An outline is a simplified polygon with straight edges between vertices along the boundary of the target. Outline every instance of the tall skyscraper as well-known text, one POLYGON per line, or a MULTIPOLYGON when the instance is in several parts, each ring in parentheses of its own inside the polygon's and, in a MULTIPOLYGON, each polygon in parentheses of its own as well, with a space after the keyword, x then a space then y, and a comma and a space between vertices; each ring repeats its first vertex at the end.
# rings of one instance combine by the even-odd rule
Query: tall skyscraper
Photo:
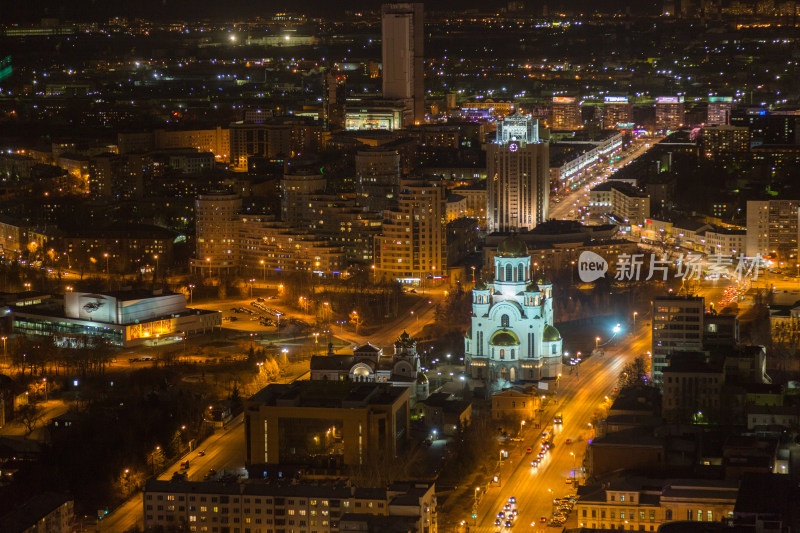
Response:
POLYGON ((324 129, 327 131, 338 131, 344 129, 346 98, 347 93, 346 88, 346 80, 344 76, 340 74, 335 74, 329 70, 325 73, 323 97, 324 129))
POLYGON ((196 257, 191 260, 190 265, 195 272, 220 276, 225 272, 235 269, 238 265, 238 244, 236 238, 238 227, 237 217, 242 203, 241 198, 234 194, 212 192, 198 196, 195 207, 196 227, 196 257))
POLYGON ((784 261, 794 263, 798 255, 798 242, 800 242, 800 200, 748 200, 746 218, 747 223, 746 256, 755 257, 758 253, 763 257, 769 257, 779 261, 784 261))
POLYGON ((400 3, 396 4, 383 4, 382 9, 382 71, 383 97, 387 99, 402 99, 413 112, 414 122, 418 124, 424 122, 424 72, 423 68, 424 50, 424 15, 422 3, 400 3))
POLYGON ((376 279, 399 279, 405 282, 422 284, 426 278, 444 275, 446 263, 445 205, 444 188, 441 182, 418 179, 402 180, 397 207, 385 210, 382 235, 375 238, 374 262, 376 279))
POLYGON ((496 140, 487 146, 487 231, 495 232, 520 231, 533 228, 538 224, 547 220, 549 201, 549 145, 538 138, 538 121, 517 112, 498 121, 496 140))

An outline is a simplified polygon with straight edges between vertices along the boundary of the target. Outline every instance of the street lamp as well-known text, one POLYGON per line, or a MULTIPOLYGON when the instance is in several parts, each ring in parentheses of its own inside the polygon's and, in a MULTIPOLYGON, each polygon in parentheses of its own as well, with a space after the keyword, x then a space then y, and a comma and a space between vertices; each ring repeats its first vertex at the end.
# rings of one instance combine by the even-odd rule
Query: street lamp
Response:
POLYGON ((4 359, 5 359, 7 355, 6 350, 6 342, 7 338, 6 336, 2 336, 0 339, 2 340, 3 344, 3 353, 4 359))
POLYGON ((154 258, 156 262, 156 266, 154 278, 157 279, 159 267, 159 256, 158 254, 154 254, 154 258))
POLYGON ((255 279, 250 278, 252 279, 249 280, 250 284, 250 298, 254 297, 253 296, 253 286, 255 279))
POLYGON ((189 284, 188 286, 190 294, 190 304, 192 303, 193 297, 193 288, 196 287, 192 284, 189 284))
MULTIPOLYGON (((475 283, 475 266, 473 266, 471 267, 472 273, 472 282, 475 283)), ((800 268, 799 271, 800 273, 800 268)), ((799 273, 798 275, 800 275, 799 273)))
POLYGON ((106 270, 107 278, 109 275, 109 254, 107 253, 105 253, 103 254, 106 260, 106 270))
POLYGON ((635 333, 636 323, 636 318, 638 313, 635 310, 633 313, 633 329, 635 333))
POLYGON ((266 265, 264 260, 260 260, 260 263, 262 267, 262 275, 264 282, 266 278, 266 265))
POLYGON ((595 349, 597 350, 599 347, 599 345, 600 337, 598 337, 600 336, 596 337, 595 342, 596 340, 596 345, 595 349))
POLYGON ((416 327, 419 328, 419 316, 415 314, 414 310, 411 310, 410 313, 413 316, 411 317, 416 316, 416 327))

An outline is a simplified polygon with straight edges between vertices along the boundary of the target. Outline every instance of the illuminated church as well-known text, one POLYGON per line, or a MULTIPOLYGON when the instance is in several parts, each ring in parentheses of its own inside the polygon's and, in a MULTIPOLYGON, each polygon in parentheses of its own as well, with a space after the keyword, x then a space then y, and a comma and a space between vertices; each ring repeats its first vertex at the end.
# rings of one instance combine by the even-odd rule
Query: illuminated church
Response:
POLYGON ((536 283, 531 277, 531 258, 523 241, 513 234, 499 244, 494 261, 494 281, 490 283, 478 282, 473 290, 473 297, 471 325, 465 338, 465 361, 467 374, 476 379, 483 379, 490 383, 501 379, 511 383, 557 377, 561 370, 562 350, 562 340, 560 334, 553 324, 552 284, 547 279, 540 279, 536 283))

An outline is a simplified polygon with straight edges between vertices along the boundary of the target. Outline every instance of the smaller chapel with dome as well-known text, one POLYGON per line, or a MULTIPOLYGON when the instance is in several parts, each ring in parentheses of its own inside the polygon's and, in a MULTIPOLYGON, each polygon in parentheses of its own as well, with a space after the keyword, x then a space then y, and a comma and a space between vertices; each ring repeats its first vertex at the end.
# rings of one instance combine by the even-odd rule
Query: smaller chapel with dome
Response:
POLYGON ((502 380, 512 383, 538 380, 557 377, 561 371, 562 351, 562 340, 560 334, 553 324, 552 284, 545 277, 534 281, 531 276, 531 260, 524 242, 513 234, 498 245, 494 263, 493 283, 479 281, 473 289, 471 326, 465 337, 465 361, 467 374, 474 379, 481 379, 490 384, 502 380))

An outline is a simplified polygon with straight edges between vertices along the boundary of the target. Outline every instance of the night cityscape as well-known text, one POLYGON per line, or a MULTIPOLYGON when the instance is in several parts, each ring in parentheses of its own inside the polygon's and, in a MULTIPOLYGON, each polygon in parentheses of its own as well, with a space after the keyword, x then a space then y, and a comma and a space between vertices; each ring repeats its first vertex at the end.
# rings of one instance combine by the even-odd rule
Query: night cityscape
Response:
POLYGON ((35 0, 0 7, 0 533, 167 532, 236 533, 798 533, 800 527, 800 6, 795 0, 661 0, 656 2, 511 0, 386 3, 370 0, 294 4, 168 0, 129 3, 35 0))

